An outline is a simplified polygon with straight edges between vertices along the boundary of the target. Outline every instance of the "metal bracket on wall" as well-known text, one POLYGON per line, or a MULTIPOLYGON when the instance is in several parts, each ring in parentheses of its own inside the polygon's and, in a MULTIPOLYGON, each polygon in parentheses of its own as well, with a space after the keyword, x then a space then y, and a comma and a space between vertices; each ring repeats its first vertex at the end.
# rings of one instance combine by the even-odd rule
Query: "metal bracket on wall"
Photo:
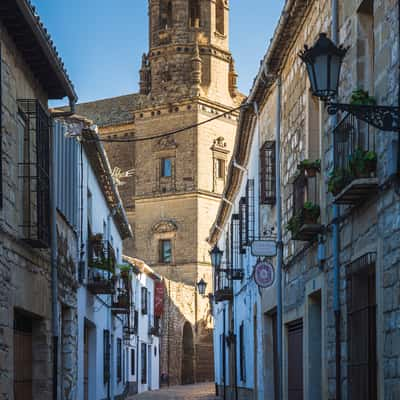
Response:
POLYGON ((330 115, 334 115, 339 111, 343 111, 353 115, 358 119, 367 123, 382 131, 394 132, 395 131, 400 131, 400 107, 399 107, 368 105, 356 105, 340 103, 326 103, 327 110, 330 115))

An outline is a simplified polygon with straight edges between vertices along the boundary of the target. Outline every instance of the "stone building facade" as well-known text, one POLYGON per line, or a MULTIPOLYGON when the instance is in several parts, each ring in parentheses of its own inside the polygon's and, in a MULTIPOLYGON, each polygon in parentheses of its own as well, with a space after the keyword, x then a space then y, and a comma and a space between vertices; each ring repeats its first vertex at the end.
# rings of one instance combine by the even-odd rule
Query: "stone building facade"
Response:
POLYGON ((53 395, 54 332, 52 328, 52 302, 50 256, 50 191, 48 178, 50 157, 49 147, 51 124, 47 109, 48 99, 57 99, 68 96, 73 100, 76 95, 48 35, 27 1, 11 2, 2 2, 0 13, 0 106, 0 322, 0 397, 5 400, 34 399, 52 399, 53 395))
POLYGON ((78 105, 77 111, 93 120, 99 127, 103 140, 108 141, 106 148, 115 172, 121 179, 120 191, 134 232, 134 240, 126 245, 128 255, 140 257, 165 278, 166 286, 165 312, 163 322, 161 346, 161 373, 172 383, 212 380, 212 325, 208 298, 198 296, 195 283, 204 277, 210 291, 212 284, 207 239, 210 225, 216 213, 225 181, 226 173, 234 143, 238 112, 221 115, 238 107, 244 98, 237 92, 237 76, 229 49, 229 5, 227 0, 150 0, 149 4, 150 50, 143 56, 140 74, 140 93, 78 105), (219 115, 213 122, 198 126, 198 124, 219 115), (162 134, 179 131, 166 137, 162 134))
MULTIPOLYGON (((281 172, 283 249, 283 399, 395 399, 399 397, 399 329, 398 320, 400 287, 399 280, 399 132, 383 132, 344 112, 330 118, 324 106, 312 96, 305 68, 298 56, 305 44, 312 46, 322 31, 332 38, 332 21, 337 18, 332 12, 330 0, 288 1, 247 101, 257 104, 258 116, 250 110, 243 114, 237 137, 242 144, 260 138, 260 154, 250 153, 250 146, 242 146, 233 156, 246 161, 245 168, 253 157, 259 157, 261 166, 267 155, 264 146, 276 140, 276 131, 280 125, 281 172), (377 156, 376 170, 358 175, 353 164, 350 176, 337 189, 330 175, 342 167, 343 160, 354 160, 356 148, 377 156), (321 215, 311 223, 294 219, 307 203, 318 206, 321 215), (314 178, 310 172, 300 172, 305 160, 312 162, 320 159, 314 178), (260 132, 252 128, 258 119, 260 132), (358 139, 350 145, 356 134, 358 139), (339 241, 335 240, 336 228, 339 241), (335 268, 336 256, 339 268, 335 268), (277 103, 279 93, 282 101, 277 103)), ((399 106, 399 1, 338 1, 338 42, 349 48, 344 61, 339 88, 339 102, 349 103, 354 90, 363 89, 380 105, 399 106)), ((276 309, 276 294, 273 287, 261 290, 262 316, 257 320, 263 331, 263 366, 252 374, 258 377, 258 398, 277 398, 276 309)), ((276 228, 277 203, 265 196, 260 208, 260 237, 276 228)), ((225 226, 230 207, 225 201, 220 207, 210 238, 213 244, 223 235, 218 228, 225 226)), ((230 183, 223 194, 233 203, 239 191, 239 173, 233 166, 228 173, 230 183)), ((266 182, 273 183, 273 169, 266 174, 260 171, 259 185, 262 192, 266 182)))

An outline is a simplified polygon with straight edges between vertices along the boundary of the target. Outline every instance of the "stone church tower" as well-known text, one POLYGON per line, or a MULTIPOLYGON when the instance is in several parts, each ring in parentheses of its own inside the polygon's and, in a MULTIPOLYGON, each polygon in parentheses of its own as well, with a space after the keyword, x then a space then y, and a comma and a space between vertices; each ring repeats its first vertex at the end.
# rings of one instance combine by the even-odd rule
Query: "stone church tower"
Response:
POLYGON ((140 73, 140 93, 78 105, 77 112, 90 118, 99 125, 102 138, 117 140, 133 140, 123 143, 107 143, 106 147, 113 168, 118 168, 123 172, 130 171, 130 176, 123 178, 120 190, 134 233, 134 240, 125 247, 127 254, 142 259, 165 278, 166 293, 161 333, 161 373, 169 374, 170 384, 186 383, 213 380, 212 322, 209 297, 198 296, 195 283, 202 278, 208 282, 207 291, 211 291, 213 283, 208 244, 206 240, 220 202, 229 161, 234 145, 238 112, 225 116, 203 125, 168 136, 153 138, 164 133, 195 125, 239 106, 244 98, 237 90, 237 76, 229 47, 229 0, 149 0, 149 52, 143 55, 140 73))

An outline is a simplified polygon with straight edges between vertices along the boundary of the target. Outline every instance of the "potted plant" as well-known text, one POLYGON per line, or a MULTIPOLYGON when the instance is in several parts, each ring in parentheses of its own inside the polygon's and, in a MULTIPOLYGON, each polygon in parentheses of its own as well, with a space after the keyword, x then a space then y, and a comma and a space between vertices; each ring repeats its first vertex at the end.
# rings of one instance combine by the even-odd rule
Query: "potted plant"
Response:
POLYGON ((352 92, 352 94, 350 102, 351 105, 360 105, 371 106, 376 105, 376 100, 373 96, 369 96, 369 92, 362 89, 357 89, 352 92))
POLYGON ((121 264, 123 265, 118 265, 119 270, 122 278, 127 279, 129 278, 130 270, 131 272, 131 267, 129 265, 121 264))
POLYGON ((118 295, 118 307, 123 308, 125 308, 129 306, 129 298, 128 293, 120 291, 118 295))
POLYGON ((301 227, 301 219, 299 215, 293 215, 289 220, 286 226, 286 229, 290 231, 293 234, 291 235, 296 235, 300 229, 301 227))
POLYGON ((377 153, 373 151, 368 151, 364 153, 365 166, 366 170, 369 175, 376 174, 377 160, 377 153))
POLYGON ((351 178, 351 175, 349 171, 342 169, 335 169, 330 175, 330 177, 328 183, 328 192, 332 193, 335 196, 339 194, 346 185, 351 178))
POLYGON ((302 161, 301 161, 298 167, 299 170, 306 173, 307 177, 315 177, 317 172, 320 172, 321 164, 320 160, 311 161, 307 159, 306 159, 302 161))
POLYGON ((303 224, 316 224, 320 215, 320 209, 319 205, 317 205, 309 201, 307 201, 306 203, 305 201, 302 211, 302 219, 303 224))
POLYGON ((377 154, 373 151, 367 151, 359 149, 356 149, 353 154, 349 158, 349 163, 352 174, 357 178, 365 178, 369 177, 374 174, 375 174, 376 170, 377 158, 377 154))

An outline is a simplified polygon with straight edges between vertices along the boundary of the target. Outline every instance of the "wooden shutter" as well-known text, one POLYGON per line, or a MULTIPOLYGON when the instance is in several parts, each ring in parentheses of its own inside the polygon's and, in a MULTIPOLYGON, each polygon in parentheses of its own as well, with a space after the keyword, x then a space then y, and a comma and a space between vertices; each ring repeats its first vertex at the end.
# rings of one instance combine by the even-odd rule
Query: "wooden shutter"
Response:
POLYGON ((104 330, 103 333, 103 380, 104 384, 108 384, 110 380, 110 333, 108 330, 104 330))

